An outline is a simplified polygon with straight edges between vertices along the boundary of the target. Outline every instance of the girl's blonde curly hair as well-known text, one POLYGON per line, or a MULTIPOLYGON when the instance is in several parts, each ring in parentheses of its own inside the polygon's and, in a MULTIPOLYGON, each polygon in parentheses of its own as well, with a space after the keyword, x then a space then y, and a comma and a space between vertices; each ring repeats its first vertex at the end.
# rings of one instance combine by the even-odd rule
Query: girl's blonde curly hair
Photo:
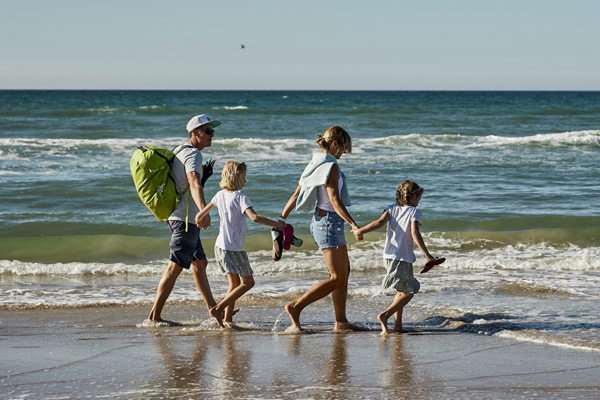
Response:
POLYGON ((228 161, 223 168, 222 173, 222 177, 219 186, 223 189, 229 191, 236 191, 242 189, 239 179, 239 175, 246 172, 246 166, 244 162, 240 163, 236 161, 228 161))

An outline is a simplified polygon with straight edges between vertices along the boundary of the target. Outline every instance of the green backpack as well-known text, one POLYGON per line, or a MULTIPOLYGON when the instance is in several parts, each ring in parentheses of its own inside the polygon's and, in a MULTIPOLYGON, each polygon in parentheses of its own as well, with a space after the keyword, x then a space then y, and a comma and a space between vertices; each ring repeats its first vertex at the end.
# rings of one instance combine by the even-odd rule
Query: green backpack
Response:
MULTIPOLYGON (((189 186, 181 193, 177 193, 172 167, 173 162, 175 155, 185 147, 193 148, 195 146, 189 145, 181 146, 177 153, 155 146, 148 145, 140 147, 134 152, 130 163, 130 167, 135 186, 141 200, 156 217, 161 221, 166 221, 174 210, 176 210, 180 200, 184 193, 189 190, 189 186)), ((189 210, 189 192, 188 194, 188 212, 189 210)), ((186 211, 186 228, 187 226, 187 213, 186 211)))

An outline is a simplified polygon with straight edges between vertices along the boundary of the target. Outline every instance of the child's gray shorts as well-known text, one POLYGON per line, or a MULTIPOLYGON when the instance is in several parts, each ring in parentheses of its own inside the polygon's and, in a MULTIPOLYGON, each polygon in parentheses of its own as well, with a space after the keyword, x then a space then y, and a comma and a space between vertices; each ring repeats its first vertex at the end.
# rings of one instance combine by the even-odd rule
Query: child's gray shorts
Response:
POLYGON ((217 264, 224 273, 230 273, 238 275, 242 277, 248 276, 252 276, 253 272, 251 268, 247 254, 245 251, 234 251, 224 250, 216 246, 215 245, 214 252, 217 264))

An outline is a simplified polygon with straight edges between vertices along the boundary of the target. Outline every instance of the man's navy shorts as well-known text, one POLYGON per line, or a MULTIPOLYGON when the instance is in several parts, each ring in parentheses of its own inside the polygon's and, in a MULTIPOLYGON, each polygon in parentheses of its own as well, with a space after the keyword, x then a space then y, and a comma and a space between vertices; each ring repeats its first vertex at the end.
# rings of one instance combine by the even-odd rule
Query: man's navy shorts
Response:
POLYGON ((194 224, 188 224, 188 230, 186 233, 185 225, 186 225, 185 221, 169 220, 168 225, 172 232, 170 244, 170 256, 169 260, 174 262, 183 268, 189 269, 191 264, 195 260, 207 260, 200 237, 200 229, 194 224))

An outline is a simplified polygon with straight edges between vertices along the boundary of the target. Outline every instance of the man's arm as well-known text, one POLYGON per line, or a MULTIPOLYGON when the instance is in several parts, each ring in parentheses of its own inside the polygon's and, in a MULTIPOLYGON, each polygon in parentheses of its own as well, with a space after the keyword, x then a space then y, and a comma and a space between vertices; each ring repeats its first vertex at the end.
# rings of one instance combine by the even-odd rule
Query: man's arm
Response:
MULTIPOLYGON (((206 203, 203 188, 201 184, 201 177, 199 173, 195 171, 192 171, 187 174, 188 183, 191 196, 196 204, 200 210, 204 209, 206 207, 206 203)), ((207 215, 202 219, 199 218, 201 214, 196 214, 196 223, 199 228, 204 229, 208 228, 211 224, 211 220, 209 215, 207 215)))

